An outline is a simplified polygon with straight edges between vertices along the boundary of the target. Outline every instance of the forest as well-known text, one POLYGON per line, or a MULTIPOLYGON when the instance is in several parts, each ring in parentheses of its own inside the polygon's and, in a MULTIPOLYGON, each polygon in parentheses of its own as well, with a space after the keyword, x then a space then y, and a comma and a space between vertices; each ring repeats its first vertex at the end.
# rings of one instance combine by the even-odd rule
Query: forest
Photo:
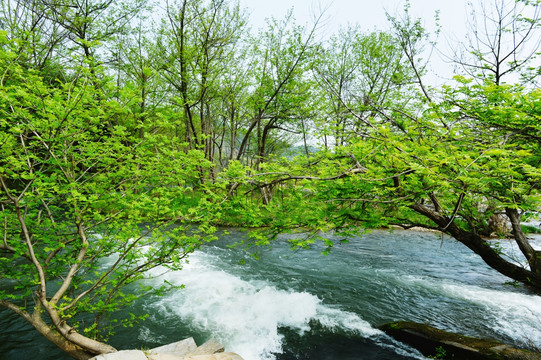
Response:
MULTIPOLYGON (((0 306, 14 312, 72 357, 80 360, 116 350, 106 342, 112 331, 109 316, 142 296, 162 293, 176 287, 165 282, 161 287, 142 286, 137 293, 125 290, 159 267, 180 270, 189 254, 215 240, 217 227, 239 227, 251 230, 242 245, 256 258, 260 247, 271 246, 278 233, 300 233, 290 241, 291 249, 309 248, 313 243, 323 243, 326 253, 352 235, 380 227, 425 228, 451 236, 512 282, 541 291, 541 250, 531 245, 529 234, 539 230, 523 223, 539 219, 541 176, 540 0, 496 0, 473 2, 469 36, 446 57, 456 76, 444 86, 430 87, 425 80, 432 50, 437 46, 438 32, 427 32, 423 19, 412 17, 407 1, 400 14, 387 14, 389 29, 368 31, 352 24, 327 37, 320 36, 325 14, 318 14, 310 27, 297 24, 291 12, 282 19, 269 19, 264 29, 250 29, 246 10, 233 0, 172 0, 155 6, 144 0, 1 0, 0 13, 0 306), (519 256, 508 254, 491 237, 515 242, 519 256)), ((126 325, 145 319, 145 315, 122 320, 126 325)))

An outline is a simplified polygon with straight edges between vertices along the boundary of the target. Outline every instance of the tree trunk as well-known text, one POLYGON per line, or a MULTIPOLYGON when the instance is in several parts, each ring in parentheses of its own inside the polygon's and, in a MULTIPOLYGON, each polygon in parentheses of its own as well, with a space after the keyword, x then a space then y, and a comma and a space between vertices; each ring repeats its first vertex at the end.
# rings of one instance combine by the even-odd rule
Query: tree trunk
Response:
POLYGON ((47 323, 43 320, 42 315, 49 312, 49 308, 47 312, 43 311, 42 303, 38 302, 34 308, 33 313, 29 313, 13 303, 0 299, 0 305, 14 312, 23 318, 30 324, 43 336, 57 346, 72 358, 79 360, 87 360, 97 355, 102 354, 116 352, 117 350, 111 346, 86 337, 78 333, 57 317, 58 322, 56 327, 47 323), (61 330, 68 330, 66 332, 61 330), (74 337, 76 341, 73 341, 74 337))
POLYGON ((251 133, 257 124, 258 124, 263 113, 259 112, 256 117, 252 122, 249 128, 247 129, 240 146, 238 152, 237 156, 237 160, 241 160, 244 152, 246 151, 246 147, 248 146, 249 138, 251 134, 251 133))
MULTIPOLYGON (((56 331, 52 330, 40 317, 36 316, 32 316, 31 320, 29 320, 32 326, 42 335, 48 340, 52 342, 68 355, 74 359, 79 360, 87 360, 99 354, 95 352, 90 352, 74 344, 68 340, 56 331)), ((113 351, 107 351, 101 353, 109 353, 113 351)), ((108 347, 108 345, 102 344, 108 347)))
POLYGON ((520 215, 516 209, 506 208, 506 213, 510 220, 515 241, 519 247, 521 251, 527 260, 531 271, 541 277, 541 251, 536 251, 527 240, 526 236, 522 230, 520 223, 520 215))
POLYGON ((65 338, 66 343, 70 346, 79 347, 90 353, 95 355, 116 352, 117 350, 113 347, 109 345, 92 339, 78 333, 75 329, 68 325, 64 319, 60 318, 57 311, 48 303, 43 303, 44 307, 55 326, 56 332, 65 338))
POLYGON ((504 275, 514 280, 528 285, 533 287, 537 290, 541 290, 541 274, 519 266, 506 260, 479 235, 473 232, 462 229, 455 224, 453 219, 443 216, 429 207, 419 203, 414 203, 410 208, 431 220, 438 225, 442 232, 444 232, 456 239, 482 258, 484 262, 492 268, 504 275))

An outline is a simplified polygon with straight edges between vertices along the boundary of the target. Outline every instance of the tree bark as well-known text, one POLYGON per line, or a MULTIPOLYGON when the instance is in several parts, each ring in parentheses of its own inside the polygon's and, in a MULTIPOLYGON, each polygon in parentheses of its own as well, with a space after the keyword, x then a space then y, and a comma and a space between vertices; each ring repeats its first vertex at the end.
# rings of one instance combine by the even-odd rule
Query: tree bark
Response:
MULTIPOLYGON (((99 354, 100 353, 94 352, 90 352, 86 350, 81 347, 76 345, 64 337, 56 331, 52 330, 50 326, 45 323, 39 316, 32 316, 29 322, 40 334, 53 343, 68 355, 73 358, 77 360, 87 360, 99 354)), ((108 350, 101 353, 106 353, 115 352, 115 349, 105 344, 102 344, 111 349, 108 350), (113 349, 114 351, 109 350, 113 349)))
POLYGON ((536 274, 541 276, 541 251, 536 251, 531 245, 527 239, 524 233, 520 224, 520 215, 516 209, 506 208, 506 213, 511 222, 512 229, 515 241, 519 247, 521 251, 527 260, 530 267, 530 270, 536 274))

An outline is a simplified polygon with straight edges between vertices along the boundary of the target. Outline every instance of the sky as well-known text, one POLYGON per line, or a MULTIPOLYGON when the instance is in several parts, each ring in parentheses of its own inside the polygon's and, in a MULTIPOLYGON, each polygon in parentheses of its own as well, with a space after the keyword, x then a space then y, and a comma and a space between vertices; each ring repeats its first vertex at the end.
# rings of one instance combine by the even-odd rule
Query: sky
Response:
MULTIPOLYGON (((362 30, 367 32, 375 29, 384 30, 389 28, 385 13, 386 11, 393 15, 401 15, 406 0, 240 0, 240 4, 247 10, 252 28, 256 29, 265 26, 265 19, 269 17, 283 18, 287 11, 293 8, 293 12, 298 24, 312 26, 314 14, 319 14, 321 9, 327 9, 325 13, 326 24, 323 30, 323 36, 336 33, 339 27, 351 24, 359 24, 362 30)), ((410 12, 413 17, 423 19, 425 28, 435 30, 434 17, 436 10, 440 11, 439 15, 442 32, 439 39, 439 50, 443 53, 450 53, 449 46, 463 40, 466 33, 466 22, 468 10, 467 0, 410 0, 411 8, 410 12)), ((435 52, 431 56, 432 72, 430 78, 434 85, 444 82, 451 77, 451 65, 446 64, 442 56, 435 52)))
MULTIPOLYGON (((382 29, 388 26, 385 14, 386 9, 391 14, 401 13, 406 0, 293 0, 240 0, 241 6, 247 8, 253 25, 264 24, 264 18, 271 16, 282 18, 289 9, 293 8, 297 21, 302 24, 310 24, 312 15, 322 9, 328 8, 326 14, 329 19, 330 27, 335 29, 340 25, 345 25, 349 23, 359 23, 363 29, 371 30, 375 27, 382 29)), ((411 9, 413 16, 425 19, 427 23, 432 22, 435 11, 439 9, 443 27, 447 27, 449 31, 463 29, 466 13, 466 0, 411 0, 411 9)))

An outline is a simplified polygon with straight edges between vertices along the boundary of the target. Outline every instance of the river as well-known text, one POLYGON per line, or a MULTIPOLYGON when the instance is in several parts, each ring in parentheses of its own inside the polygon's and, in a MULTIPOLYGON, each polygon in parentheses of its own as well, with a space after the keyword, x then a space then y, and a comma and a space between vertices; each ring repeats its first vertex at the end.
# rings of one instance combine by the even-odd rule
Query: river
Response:
MULTIPOLYGON (((262 249, 261 259, 256 261, 240 250, 226 246, 243 236, 242 232, 231 230, 220 236, 220 240, 193 254, 182 271, 162 274, 158 268, 154 275, 161 275, 149 283, 160 283, 165 280, 186 287, 163 296, 142 299, 125 312, 150 314, 148 320, 134 328, 119 328, 110 343, 120 349, 154 347, 190 336, 200 343, 212 337, 224 344, 227 350, 239 353, 246 360, 280 360, 299 359, 322 360, 385 359, 425 359, 418 352, 389 338, 377 329, 377 325, 394 320, 408 320, 427 323, 440 328, 473 336, 492 338, 522 347, 540 346, 541 342, 541 300, 526 289, 505 284, 508 279, 486 266, 481 259, 455 240, 428 232, 378 230, 335 247, 329 256, 321 256, 322 247, 316 246, 309 250, 290 251, 285 237, 279 237, 271 249, 262 249)), ((27 359, 37 355, 41 359, 68 359, 14 315, 3 310, 0 314, 0 359, 27 359)), ((511 243, 502 240, 500 246, 510 250, 511 243)), ((541 239, 535 239, 534 245, 541 248, 541 239)))

